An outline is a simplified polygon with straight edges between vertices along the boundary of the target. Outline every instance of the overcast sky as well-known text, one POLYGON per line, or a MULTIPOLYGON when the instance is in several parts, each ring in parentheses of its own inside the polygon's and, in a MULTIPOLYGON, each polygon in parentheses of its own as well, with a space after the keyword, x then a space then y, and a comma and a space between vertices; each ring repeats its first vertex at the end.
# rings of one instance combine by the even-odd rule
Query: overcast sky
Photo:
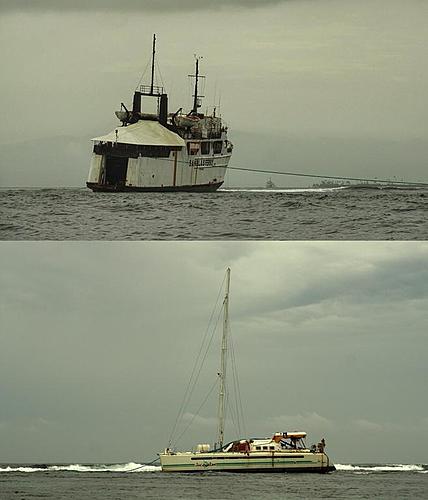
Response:
MULTIPOLYGON (((2 270, 0 277, 1 302, 0 355, 0 461, 85 461, 108 462, 152 459, 167 443, 190 372, 227 266, 232 267, 231 322, 248 436, 268 436, 275 431, 304 430, 310 433, 309 444, 325 437, 331 457, 340 463, 352 461, 369 462, 417 463, 426 461, 428 430, 427 373, 428 243, 405 242, 173 243, 4 242, 0 247, 2 270)), ((184 447, 215 440, 216 397, 212 397, 180 444, 184 447)), ((193 401, 186 411, 189 419, 217 377, 221 336, 217 333, 193 401)), ((229 423, 226 439, 237 438, 229 423)))
MULTIPOLYGON (((428 152, 426 109, 427 101, 428 68, 425 62, 428 45, 426 25, 428 3, 418 0, 352 0, 216 1, 176 0, 78 1, 12 1, 0 1, 0 60, 2 71, 0 86, 0 105, 5 118, 0 124, 0 143, 1 185, 84 185, 90 156, 90 138, 111 131, 118 123, 113 114, 122 101, 129 105, 133 91, 149 59, 152 33, 158 35, 158 58, 163 80, 169 93, 171 111, 190 104, 190 89, 187 75, 193 71, 193 53, 203 55, 202 70, 207 76, 205 107, 210 106, 221 97, 221 110, 236 145, 232 165, 339 175, 394 177, 426 181, 426 159, 428 152)), ((232 185, 264 185, 266 177, 234 172, 231 176, 232 185)), ((279 178, 275 182, 284 185, 303 184, 301 179, 279 178)))

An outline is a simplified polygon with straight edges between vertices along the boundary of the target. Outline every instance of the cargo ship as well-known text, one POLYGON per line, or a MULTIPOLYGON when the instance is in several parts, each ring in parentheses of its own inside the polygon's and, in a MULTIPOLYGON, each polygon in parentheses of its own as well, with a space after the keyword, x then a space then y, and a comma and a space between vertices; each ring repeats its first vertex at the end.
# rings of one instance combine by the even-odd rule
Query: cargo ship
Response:
POLYGON ((168 113, 168 95, 162 86, 155 85, 155 69, 156 35, 153 39, 151 67, 151 82, 146 85, 139 85, 133 96, 132 110, 121 103, 121 109, 115 113, 121 124, 108 134, 93 138, 93 148, 87 187, 97 192, 186 191, 212 192, 217 190, 223 184, 227 168, 232 154, 233 146, 227 137, 228 128, 220 116, 216 116, 216 107, 210 114, 201 112, 202 96, 199 91, 201 79, 205 77, 200 74, 200 57, 195 56, 195 74, 188 76, 194 78, 193 106, 186 114, 181 107, 173 113, 168 113), (157 113, 150 113, 142 107, 146 99, 156 99, 157 113))

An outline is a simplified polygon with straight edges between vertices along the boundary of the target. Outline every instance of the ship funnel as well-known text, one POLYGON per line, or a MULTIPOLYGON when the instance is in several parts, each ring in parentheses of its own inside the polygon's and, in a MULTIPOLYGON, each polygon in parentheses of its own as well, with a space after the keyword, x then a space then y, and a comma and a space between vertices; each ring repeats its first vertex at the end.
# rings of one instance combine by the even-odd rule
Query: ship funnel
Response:
POLYGON ((164 126, 166 126, 167 122, 168 112, 168 98, 167 94, 161 94, 160 98, 159 113, 159 123, 164 126))
POLYGON ((134 122, 138 121, 139 117, 139 115, 141 112, 141 92, 135 90, 133 100, 132 117, 132 121, 134 122))

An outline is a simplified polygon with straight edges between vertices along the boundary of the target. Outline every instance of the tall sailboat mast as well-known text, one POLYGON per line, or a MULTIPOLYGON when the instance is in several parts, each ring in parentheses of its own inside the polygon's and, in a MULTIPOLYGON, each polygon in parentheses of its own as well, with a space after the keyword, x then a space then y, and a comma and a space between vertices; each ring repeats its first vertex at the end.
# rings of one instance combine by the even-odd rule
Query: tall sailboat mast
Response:
POLYGON ((226 380, 227 358, 228 337, 229 325, 229 301, 230 279, 230 268, 227 268, 226 275, 226 290, 223 304, 224 304, 223 330, 221 348, 221 366, 219 375, 220 379, 219 401, 218 416, 218 436, 217 441, 219 449, 223 446, 224 438, 225 405, 226 380))

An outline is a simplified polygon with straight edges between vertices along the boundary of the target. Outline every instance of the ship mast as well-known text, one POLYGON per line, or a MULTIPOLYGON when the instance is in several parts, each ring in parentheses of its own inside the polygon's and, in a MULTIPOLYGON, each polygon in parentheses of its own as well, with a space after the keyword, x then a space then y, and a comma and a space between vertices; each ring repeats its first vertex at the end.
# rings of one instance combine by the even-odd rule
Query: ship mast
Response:
POLYGON ((221 348, 221 368, 219 373, 220 381, 219 399, 218 418, 218 435, 217 442, 219 448, 222 448, 224 440, 225 403, 226 381, 227 355, 227 347, 229 324, 229 301, 230 279, 230 268, 227 268, 226 275, 226 290, 223 305, 224 305, 223 330, 221 348))
POLYGON ((194 99, 193 103, 193 107, 189 114, 189 115, 193 114, 197 114, 197 111, 200 106, 200 98, 205 96, 198 95, 198 87, 199 79, 201 78, 205 78, 205 76, 199 74, 199 60, 202 59, 202 56, 196 56, 195 54, 196 66, 195 71, 195 75, 187 75, 190 77, 194 77, 195 79, 194 95, 193 96, 194 99))
POLYGON ((154 86, 154 82, 155 62, 155 50, 156 36, 154 33, 153 38, 152 57, 151 76, 150 94, 153 95, 154 86))

